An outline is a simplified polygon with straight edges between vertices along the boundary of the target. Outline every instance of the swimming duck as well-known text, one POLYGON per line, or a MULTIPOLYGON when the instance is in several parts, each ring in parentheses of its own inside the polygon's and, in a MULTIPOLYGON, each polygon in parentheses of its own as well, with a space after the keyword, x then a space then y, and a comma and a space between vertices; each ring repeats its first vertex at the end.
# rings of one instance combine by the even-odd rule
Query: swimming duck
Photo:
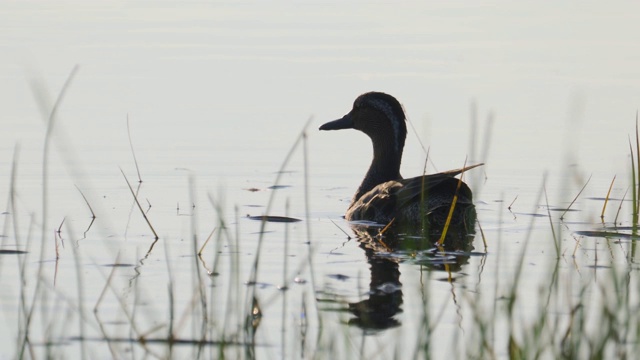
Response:
POLYGON ((390 95, 380 92, 368 92, 357 97, 350 112, 340 119, 323 124, 318 130, 358 129, 370 137, 373 145, 373 160, 361 184, 355 194, 345 215, 346 221, 367 220, 386 225, 392 222, 412 226, 421 226, 425 219, 430 226, 445 224, 455 195, 457 199, 450 224, 455 225, 467 224, 475 215, 471 189, 455 176, 482 164, 475 165, 439 173, 405 179, 400 174, 401 160, 407 132, 405 112, 397 99, 390 95))

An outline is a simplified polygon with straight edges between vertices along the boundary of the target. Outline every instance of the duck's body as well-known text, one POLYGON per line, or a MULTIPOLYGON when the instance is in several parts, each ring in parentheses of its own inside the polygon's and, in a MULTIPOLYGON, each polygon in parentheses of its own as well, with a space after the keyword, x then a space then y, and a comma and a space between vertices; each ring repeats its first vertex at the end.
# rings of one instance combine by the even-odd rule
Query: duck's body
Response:
POLYGON ((367 220, 382 224, 387 224, 394 220, 405 225, 421 225, 422 219, 426 218, 429 224, 444 224, 448 215, 454 196, 457 192, 457 198, 452 219, 453 225, 460 225, 465 219, 465 214, 468 209, 473 206, 472 193, 468 186, 453 176, 469 169, 459 170, 405 179, 401 179, 384 182, 378 185, 358 198, 354 198, 345 215, 346 220, 367 220))
POLYGON ((405 116, 402 107, 395 98, 387 94, 376 92, 362 94, 356 99, 352 110, 342 118, 322 125, 319 130, 335 130, 351 128, 361 130, 372 139, 374 156, 372 162, 345 215, 346 220, 367 220, 386 225, 392 221, 407 226, 421 226, 425 219, 429 225, 444 224, 455 198, 455 203, 452 224, 461 224, 467 220, 469 211, 473 210, 472 193, 467 185, 454 176, 480 165, 471 166, 461 169, 435 174, 403 179, 399 172, 406 133, 405 116))

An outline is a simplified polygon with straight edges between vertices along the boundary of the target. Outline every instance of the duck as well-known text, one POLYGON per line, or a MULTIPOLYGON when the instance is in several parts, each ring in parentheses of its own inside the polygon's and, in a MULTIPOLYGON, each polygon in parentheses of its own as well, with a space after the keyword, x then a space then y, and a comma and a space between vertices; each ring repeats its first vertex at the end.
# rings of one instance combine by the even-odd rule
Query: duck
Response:
POLYGON ((475 221, 475 208, 473 202, 473 195, 468 185, 456 176, 483 164, 482 163, 448 171, 404 179, 400 173, 400 169, 407 131, 405 111, 396 98, 386 93, 376 91, 364 93, 356 98, 350 111, 341 118, 321 125, 319 130, 324 131, 348 129, 356 129, 368 135, 373 145, 373 159, 344 216, 346 220, 352 222, 361 221, 374 222, 382 225, 407 226, 414 228, 424 228, 424 226, 440 226, 446 224, 453 202, 455 206, 449 224, 455 226, 475 221))

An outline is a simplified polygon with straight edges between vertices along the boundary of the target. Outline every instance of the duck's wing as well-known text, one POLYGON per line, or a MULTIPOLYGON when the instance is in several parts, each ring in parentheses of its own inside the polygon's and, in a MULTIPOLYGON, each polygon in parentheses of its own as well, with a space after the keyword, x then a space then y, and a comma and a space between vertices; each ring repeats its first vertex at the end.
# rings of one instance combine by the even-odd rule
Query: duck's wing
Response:
POLYGON ((477 164, 466 167, 429 175, 394 181, 390 181, 380 184, 364 194, 352 204, 345 215, 346 220, 369 220, 384 224, 388 223, 406 208, 424 203, 428 204, 427 212, 444 205, 450 206, 454 193, 458 192, 458 204, 472 204, 472 192, 464 182, 459 185, 460 180, 454 176, 484 164, 477 164))
POLYGON ((397 201, 396 205, 398 209, 417 203, 421 203, 426 202, 430 208, 437 207, 441 205, 450 205, 454 195, 457 194, 459 203, 472 204, 472 193, 468 186, 459 179, 454 177, 458 175, 483 164, 482 163, 462 168, 451 170, 439 173, 400 180, 403 186, 394 188, 397 201))

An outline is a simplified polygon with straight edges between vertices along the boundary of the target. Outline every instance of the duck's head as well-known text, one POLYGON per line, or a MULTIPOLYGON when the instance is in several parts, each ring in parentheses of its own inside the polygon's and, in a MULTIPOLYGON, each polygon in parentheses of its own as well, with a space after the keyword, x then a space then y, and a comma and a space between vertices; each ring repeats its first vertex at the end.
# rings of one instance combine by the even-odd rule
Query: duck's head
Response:
POLYGON ((352 110, 340 119, 329 122, 322 125, 318 130, 336 130, 353 128, 362 131, 372 139, 374 147, 374 151, 381 148, 393 149, 395 153, 401 156, 405 141, 407 131, 406 127, 405 116, 402 106, 393 96, 380 92, 369 92, 359 96, 354 102, 352 110))

